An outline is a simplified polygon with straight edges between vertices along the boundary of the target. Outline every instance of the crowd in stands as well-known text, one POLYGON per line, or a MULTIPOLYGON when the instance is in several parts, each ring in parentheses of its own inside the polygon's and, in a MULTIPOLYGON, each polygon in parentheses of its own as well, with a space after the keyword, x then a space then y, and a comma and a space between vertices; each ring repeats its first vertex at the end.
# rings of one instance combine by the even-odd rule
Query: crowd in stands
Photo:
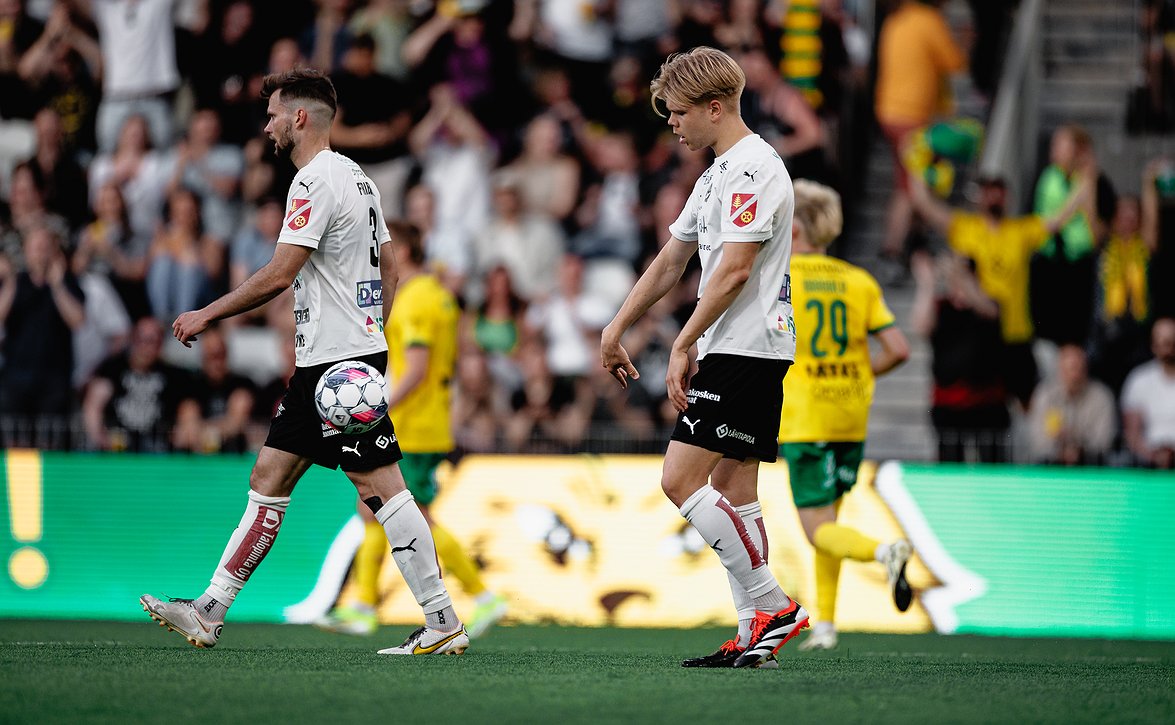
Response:
MULTIPOLYGON (((974 2, 976 42, 957 43, 933 2, 881 2, 880 49, 853 19, 861 2, 830 0, 282 0, 280 12, 261 0, 0 0, 0 351, 0 435, 4 446, 137 451, 241 451, 259 446, 292 367, 293 309, 290 293, 203 336, 194 352, 170 340, 170 321, 244 281, 271 257, 294 169, 274 156, 258 88, 264 75, 307 64, 330 73, 339 94, 331 147, 359 162, 379 188, 386 218, 407 220, 423 230, 429 266, 462 303, 461 350, 454 386, 454 419, 461 451, 658 451, 675 417, 662 385, 670 344, 695 303, 696 268, 633 329, 625 344, 643 376, 625 394, 598 365, 598 336, 660 244, 709 158, 680 146, 648 102, 648 82, 667 53, 703 44, 727 49, 747 71, 743 118, 778 150, 794 176, 820 180, 853 194, 871 124, 851 109, 877 71, 877 119, 899 162, 907 135, 950 110, 939 95, 945 79, 978 57, 975 86, 990 96, 1010 3, 974 2), (917 48, 929 49, 936 65, 909 70, 917 48)), ((1155 319, 1171 315, 1171 285, 1154 284, 1155 268, 1169 269, 1175 222, 1175 165, 1148 166, 1141 199, 1118 198, 1097 177, 1088 137, 1064 128, 1038 187, 1036 215, 1009 221, 991 199, 974 214, 927 203, 920 182, 900 172, 884 252, 898 258, 912 219, 936 220, 956 257, 910 262, 930 301, 916 322, 935 347, 933 413, 944 458, 1001 458, 972 434, 1005 435, 1010 398, 1028 410, 1041 460, 1105 462, 1115 445, 1152 466, 1171 461, 1170 420, 1155 416, 1151 380, 1175 386, 1175 351, 1155 319), (1035 389, 1034 337, 1056 341, 1060 372, 1035 389), (1092 373, 1127 410, 1099 428, 1080 423, 1106 400, 1092 373), (1069 403, 1091 389, 1096 402, 1069 403), (988 406, 978 419, 965 405, 988 406)), ((997 198, 1001 180, 991 179, 985 195, 997 198)))
POLYGON ((941 234, 949 250, 935 261, 927 251, 916 251, 910 259, 917 286, 912 324, 930 342, 933 355, 931 417, 937 433, 939 460, 1011 461, 1013 412, 1026 415, 1029 457, 1034 461, 1070 465, 1120 463, 1172 468, 1175 445, 1175 297, 1170 286, 1175 274, 1175 198, 1167 198, 1158 172, 1172 162, 1161 159, 1149 164, 1142 177, 1142 198, 1119 194, 1099 168, 1092 140, 1080 127, 1066 124, 1053 133, 1048 164, 1036 181, 1033 210, 1021 217, 1008 216, 1007 181, 998 177, 977 178, 974 210, 953 207, 932 195, 922 179, 911 179, 913 205, 922 220, 941 234))

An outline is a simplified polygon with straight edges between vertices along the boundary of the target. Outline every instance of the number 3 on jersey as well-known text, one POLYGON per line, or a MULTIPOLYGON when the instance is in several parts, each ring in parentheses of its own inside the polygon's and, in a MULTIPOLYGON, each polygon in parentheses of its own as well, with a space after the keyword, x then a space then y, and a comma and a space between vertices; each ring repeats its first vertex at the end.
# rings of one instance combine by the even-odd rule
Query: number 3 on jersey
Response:
MULTIPOLYGON (((828 336, 838 348, 836 355, 843 356, 848 346, 847 307, 843 301, 838 299, 831 302, 827 309, 828 336)), ((816 319, 810 342, 812 355, 817 358, 824 358, 828 353, 823 347, 820 339, 824 331, 826 323, 826 309, 824 304, 821 300, 812 299, 807 302, 806 309, 815 311, 816 319)))
POLYGON ((378 217, 374 207, 369 207, 369 219, 371 231, 372 244, 369 250, 369 260, 372 267, 379 268, 379 262, 378 217))

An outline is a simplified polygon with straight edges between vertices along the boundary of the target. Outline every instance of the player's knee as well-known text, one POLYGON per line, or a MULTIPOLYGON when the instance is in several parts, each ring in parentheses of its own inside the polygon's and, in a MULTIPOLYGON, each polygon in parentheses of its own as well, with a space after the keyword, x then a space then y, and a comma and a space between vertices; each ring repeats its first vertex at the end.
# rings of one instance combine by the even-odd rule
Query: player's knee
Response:
POLYGON ((273 468, 265 465, 259 460, 254 466, 250 474, 249 484, 251 490, 260 495, 282 497, 291 495, 296 478, 284 476, 273 468))
POLYGON ((688 491, 687 482, 677 477, 665 474, 663 474, 661 481, 661 486, 663 491, 669 500, 679 507, 681 506, 692 492, 688 491))

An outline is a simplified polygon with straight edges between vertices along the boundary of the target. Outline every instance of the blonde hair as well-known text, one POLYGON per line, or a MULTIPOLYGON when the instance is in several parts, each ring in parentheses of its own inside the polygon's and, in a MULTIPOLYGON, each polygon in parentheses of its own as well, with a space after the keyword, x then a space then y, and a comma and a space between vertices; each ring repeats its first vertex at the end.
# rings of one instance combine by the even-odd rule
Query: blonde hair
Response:
POLYGON ((815 247, 823 249, 839 236, 843 227, 843 216, 840 195, 834 190, 816 182, 800 179, 793 183, 795 200, 794 213, 794 222, 801 224, 808 243, 815 247))
POLYGON ((737 101, 744 88, 746 80, 743 70, 729 55, 712 47, 700 46, 687 51, 670 55, 650 84, 652 106, 659 115, 665 115, 657 104, 657 100, 676 107, 686 107, 716 99, 738 108, 737 101))

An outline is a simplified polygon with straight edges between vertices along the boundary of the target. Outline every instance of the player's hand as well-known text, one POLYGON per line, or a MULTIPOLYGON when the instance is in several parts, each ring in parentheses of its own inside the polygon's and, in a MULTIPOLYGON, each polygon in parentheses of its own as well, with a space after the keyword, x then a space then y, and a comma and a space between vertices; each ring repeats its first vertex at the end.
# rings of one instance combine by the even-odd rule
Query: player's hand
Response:
POLYGON ((666 382, 668 398, 678 412, 685 412, 689 406, 686 394, 687 388, 687 377, 690 366, 690 361, 688 351, 675 348, 671 352, 666 375, 666 382))
POLYGON ((619 341, 612 340, 606 334, 601 341, 601 364, 620 384, 623 389, 628 389, 628 378, 635 380, 639 379, 639 373, 631 361, 628 354, 619 341))
POLYGON ((46 273, 46 278, 50 286, 56 288, 64 282, 66 270, 66 262, 63 254, 56 254, 49 263, 46 273))
POLYGON ((201 310, 184 312, 174 321, 172 326, 174 337, 187 347, 191 347, 191 342, 197 340, 197 336, 209 327, 210 321, 203 315, 201 310))

